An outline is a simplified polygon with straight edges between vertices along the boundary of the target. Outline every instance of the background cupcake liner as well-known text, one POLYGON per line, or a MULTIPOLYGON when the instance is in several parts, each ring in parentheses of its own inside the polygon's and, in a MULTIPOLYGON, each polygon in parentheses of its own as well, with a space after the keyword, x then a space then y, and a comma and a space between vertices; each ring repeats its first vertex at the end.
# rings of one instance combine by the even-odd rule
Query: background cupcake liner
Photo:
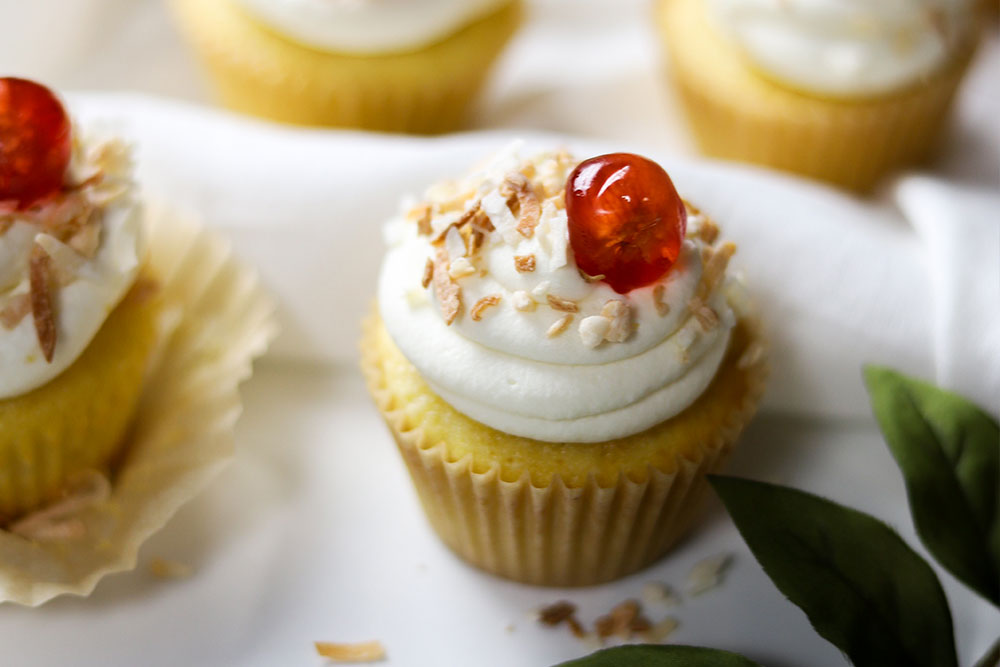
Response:
POLYGON ((938 146, 952 101, 973 54, 976 40, 969 40, 946 67, 905 90, 872 98, 836 99, 802 93, 767 79, 765 74, 753 70, 737 48, 718 35, 694 0, 660 0, 659 19, 670 61, 668 67, 691 128, 703 153, 718 157, 753 162, 823 180, 860 191, 870 190, 882 176, 897 168, 929 158, 938 146))
POLYGON ((204 488, 232 458, 234 451, 233 429, 242 408, 237 385, 251 375, 251 361, 264 352, 276 332, 272 302, 261 290, 255 273, 235 261, 227 244, 192 222, 180 219, 160 208, 150 207, 151 233, 150 269, 160 280, 164 305, 164 330, 168 332, 142 396, 133 428, 108 491, 93 493, 94 501, 60 513, 60 520, 73 522, 82 529, 78 535, 31 540, 0 529, 0 600, 35 606, 61 594, 88 595, 105 574, 134 568, 139 547, 184 504, 204 488))
MULTIPOLYGON (((663 556, 696 520, 707 485, 706 475, 723 467, 739 434, 755 412, 769 371, 763 356, 752 368, 751 388, 743 402, 718 429, 713 441, 704 442, 693 457, 681 457, 675 471, 668 474, 649 466, 640 480, 622 472, 612 484, 601 484, 592 476, 581 486, 569 486, 557 475, 545 486, 534 485, 526 471, 518 480, 502 480, 498 466, 483 470, 473 470, 470 456, 450 461, 445 443, 429 441, 419 424, 410 424, 386 387, 379 363, 379 353, 371 342, 377 316, 365 320, 361 346, 362 368, 372 395, 401 452, 430 523, 444 543, 464 559, 489 572, 525 583, 556 586, 585 586, 610 581, 640 569, 663 556)), ((760 341, 758 325, 750 323, 754 340, 760 341)))
POLYGON ((490 67, 520 22, 521 7, 518 0, 435 44, 410 53, 358 56, 325 53, 297 44, 259 25, 230 0, 171 0, 177 21, 210 73, 223 104, 238 111, 296 124, 328 125, 397 132, 438 133, 460 128, 472 100, 482 87, 490 67))

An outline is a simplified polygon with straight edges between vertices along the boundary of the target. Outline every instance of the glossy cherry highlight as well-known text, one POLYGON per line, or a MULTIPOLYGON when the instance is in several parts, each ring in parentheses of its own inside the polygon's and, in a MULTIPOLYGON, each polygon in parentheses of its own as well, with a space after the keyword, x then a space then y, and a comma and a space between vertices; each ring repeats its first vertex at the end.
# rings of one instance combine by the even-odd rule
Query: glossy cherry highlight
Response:
POLYGON ((0 79, 0 202, 11 203, 22 209, 61 189, 71 154, 70 122, 61 103, 49 89, 26 79, 8 77, 0 79))
POLYGON ((623 294, 655 281, 664 275, 677 259, 686 229, 686 213, 684 205, 667 173, 655 162, 635 154, 615 153, 591 158, 579 164, 569 176, 566 187, 566 204, 570 241, 578 267, 591 276, 601 276, 616 291, 623 294))

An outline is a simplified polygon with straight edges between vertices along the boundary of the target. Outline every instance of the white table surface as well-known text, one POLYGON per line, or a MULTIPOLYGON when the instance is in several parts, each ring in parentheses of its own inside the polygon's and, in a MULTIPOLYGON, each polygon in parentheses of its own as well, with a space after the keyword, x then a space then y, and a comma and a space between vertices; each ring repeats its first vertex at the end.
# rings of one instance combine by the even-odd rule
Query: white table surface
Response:
MULTIPOLYGON (((5 665, 319 665, 310 642, 379 639, 387 646, 391 665, 546 665, 590 652, 564 629, 541 629, 527 617, 533 608, 565 597, 579 604, 581 621, 589 623, 625 597, 638 597, 643 583, 659 579, 680 587, 692 563, 723 551, 736 556, 724 586, 669 612, 682 622, 672 640, 740 651, 770 667, 845 665, 840 653, 812 632, 802 612, 781 597, 754 560, 717 502, 712 504, 700 529, 666 560, 630 578, 604 586, 570 591, 528 587, 496 579, 461 564, 439 543, 424 521, 404 468, 353 367, 318 368, 264 361, 245 388, 246 411, 238 427, 239 452, 233 466, 204 494, 186 507, 142 549, 139 569, 107 578, 89 599, 60 599, 35 610, 0 605, 0 641, 5 665), (156 556, 192 565, 194 577, 181 581, 154 579, 145 565, 156 556)), ((672 98, 661 82, 656 42, 648 27, 646 2, 614 2, 615 31, 607 30, 608 3, 547 0, 533 4, 533 17, 504 59, 475 119, 478 127, 529 127, 650 145, 655 152, 690 152, 672 98)), ((32 76, 66 89, 135 90, 197 101, 207 99, 193 64, 172 31, 161 4, 148 0, 37 0, 31 3, 0 0, 0 62, 8 72, 32 76)), ((871 420, 827 421, 764 414, 751 425, 729 469, 734 474, 794 485, 854 506, 886 520, 926 557, 911 528, 901 478, 871 420)), ((992 34, 966 84, 944 156, 934 165, 934 173, 955 181, 997 188, 1000 157, 1000 45, 992 34)), ((971 665, 1000 632, 1000 614, 936 566, 951 604, 962 665, 971 665)), ((654 621, 667 612, 650 608, 654 621)))

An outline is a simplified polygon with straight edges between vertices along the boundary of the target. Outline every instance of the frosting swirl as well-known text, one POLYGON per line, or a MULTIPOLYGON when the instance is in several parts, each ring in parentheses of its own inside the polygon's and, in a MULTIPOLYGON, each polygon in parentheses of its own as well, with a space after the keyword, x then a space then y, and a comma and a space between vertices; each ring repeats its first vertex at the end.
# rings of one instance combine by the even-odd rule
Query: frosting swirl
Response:
POLYGON ((522 161, 516 147, 502 153, 464 180, 432 186, 423 199, 385 227, 389 249, 382 268, 378 293, 380 312, 391 337, 436 393, 460 412, 500 431, 540 440, 568 442, 596 442, 637 433, 684 410, 706 389, 723 358, 736 317, 727 297, 728 282, 720 272, 718 260, 710 271, 706 260, 716 254, 725 261, 734 248, 729 244, 717 249, 704 240, 711 224, 699 214, 689 212, 688 234, 677 262, 657 283, 620 295, 603 282, 588 279, 577 269, 568 241, 567 218, 563 205, 566 179, 576 162, 564 153, 543 153, 522 161), (537 221, 529 237, 517 230, 527 212, 537 212, 537 221), (449 295, 457 289, 461 306, 457 312, 449 295), (523 201, 512 190, 529 193, 523 201))
POLYGON ((320 50, 361 54, 380 54, 414 50, 430 45, 506 3, 510 0, 237 0, 257 19, 293 40, 320 50))
POLYGON ((731 0, 706 0, 710 16, 759 68, 780 81, 815 93, 837 95, 862 95, 889 92, 913 83, 944 65, 957 46, 965 41, 971 29, 974 4, 971 0, 731 0))
POLYGON ((146 249, 141 212, 136 197, 129 146, 116 138, 94 137, 81 142, 74 132, 73 153, 64 190, 51 201, 27 211, 0 213, 0 400, 22 395, 47 383, 68 368, 81 355, 109 315, 134 282, 146 249), (52 361, 44 359, 31 310, 30 256, 39 249, 47 256, 54 288, 56 341, 52 361))

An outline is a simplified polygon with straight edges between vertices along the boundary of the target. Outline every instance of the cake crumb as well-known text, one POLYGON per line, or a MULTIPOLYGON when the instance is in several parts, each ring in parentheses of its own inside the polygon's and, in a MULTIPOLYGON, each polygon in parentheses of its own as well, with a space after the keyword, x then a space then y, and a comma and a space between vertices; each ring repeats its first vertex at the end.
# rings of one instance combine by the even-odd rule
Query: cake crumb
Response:
POLYGON ((657 582, 653 581, 644 585, 642 591, 642 599, 647 604, 654 605, 659 605, 665 607, 672 607, 680 604, 680 599, 676 592, 668 585, 662 582, 657 582))
POLYGON ((580 323, 578 329, 581 339, 584 345, 590 348, 595 348, 604 342, 606 335, 611 328, 612 322, 609 318, 600 315, 583 318, 580 323))
POLYGON ((538 610, 536 617, 539 622, 550 627, 555 627, 565 622, 575 637, 582 638, 587 634, 586 632, 575 616, 576 610, 576 604, 562 600, 546 606, 538 610))
POLYGON ((640 637, 644 642, 655 643, 663 643, 680 625, 679 621, 674 617, 668 616, 651 625, 649 629, 640 633, 640 637))
POLYGON ((687 591, 689 595, 696 596, 713 589, 721 584, 725 573, 731 565, 732 559, 731 554, 720 554, 703 559, 693 566, 687 577, 687 591))
POLYGON ((512 304, 516 310, 523 312, 530 312, 536 310, 537 304, 525 290, 518 290, 513 293, 511 298, 512 304))
POLYGON ((634 330, 632 324, 631 309, 628 303, 619 299, 610 299, 604 305, 601 312, 601 315, 611 320, 611 324, 604 338, 610 342, 625 342, 630 336, 634 330))
POLYGON ((314 642, 316 652, 322 657, 335 662, 373 662, 385 660, 386 654, 383 645, 377 640, 353 643, 314 642))
POLYGON ((164 579, 185 579, 193 576, 193 568, 186 564, 177 561, 156 557, 151 560, 149 564, 149 570, 154 576, 164 579))
POLYGON ((648 619, 643 615, 641 605, 635 599, 628 599, 617 605, 607 614, 595 620, 595 630, 598 636, 602 639, 612 636, 617 636, 626 640, 631 639, 635 634, 648 631, 652 626, 648 619))

